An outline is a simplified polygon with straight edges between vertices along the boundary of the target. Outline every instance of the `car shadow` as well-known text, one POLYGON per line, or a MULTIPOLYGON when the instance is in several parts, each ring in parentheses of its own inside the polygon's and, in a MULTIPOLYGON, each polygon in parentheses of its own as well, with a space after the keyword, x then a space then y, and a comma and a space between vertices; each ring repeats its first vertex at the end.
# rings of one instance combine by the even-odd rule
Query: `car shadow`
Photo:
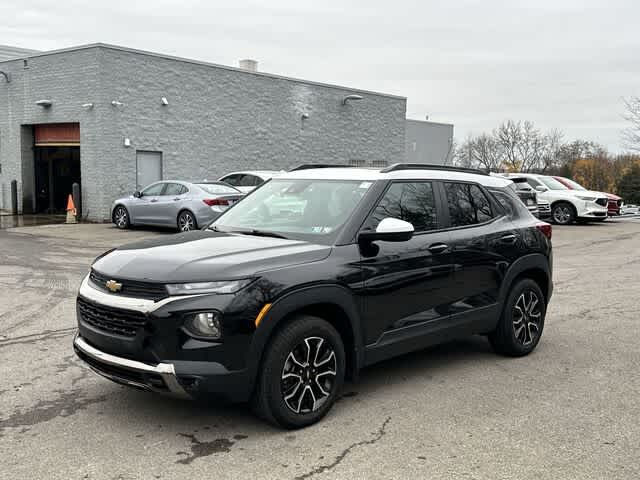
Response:
MULTIPOLYGON (((215 399, 205 400, 182 400, 109 384, 111 401, 103 402, 99 413, 126 431, 132 428, 129 415, 135 415, 137 425, 146 425, 160 433, 186 436, 209 430, 225 434, 230 440, 235 435, 278 435, 286 432, 257 420, 247 404, 228 404, 215 399)), ((342 402, 357 396, 371 398, 393 390, 398 385, 429 380, 448 374, 451 369, 481 361, 488 357, 497 358, 484 337, 474 336, 424 350, 417 351, 387 360, 362 370, 358 381, 346 383, 332 415, 340 416, 342 402)))

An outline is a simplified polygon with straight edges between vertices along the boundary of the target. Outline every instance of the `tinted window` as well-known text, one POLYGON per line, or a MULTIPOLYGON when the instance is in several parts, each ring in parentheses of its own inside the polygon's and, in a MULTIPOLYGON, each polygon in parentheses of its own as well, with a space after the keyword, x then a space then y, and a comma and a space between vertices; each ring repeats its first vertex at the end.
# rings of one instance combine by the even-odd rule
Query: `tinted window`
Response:
POLYGON ((149 186, 142 191, 143 195, 150 196, 155 196, 160 195, 165 185, 164 183, 157 183, 149 186))
POLYGON ((536 187, 541 185, 540 182, 539 182, 532 178, 528 177, 527 176, 526 180, 529 185, 533 188, 535 189, 536 187))
POLYGON ((488 199, 479 187, 473 184, 457 183, 444 183, 450 215, 451 226, 456 227, 477 224, 485 222, 489 220, 493 217, 490 203, 488 199))
POLYGON ((262 180, 258 177, 254 175, 250 175, 246 174, 247 175, 242 176, 238 184, 238 186, 248 187, 252 187, 259 186, 262 182, 262 180))
POLYGON ((400 183, 393 183, 380 201, 366 227, 375 228, 382 219, 389 217, 396 218, 409 222, 413 225, 416 232, 432 230, 437 229, 437 221, 433 188, 430 182, 400 183))
POLYGON ((514 195, 513 189, 508 186, 501 189, 491 189, 490 191, 502 206, 508 218, 513 219, 520 218, 531 215, 528 209, 524 205, 518 196, 514 195))
POLYGON ((180 195, 186 192, 187 189, 183 185, 175 183, 169 183, 166 188, 163 194, 164 195, 180 195))
POLYGON ((238 186, 242 175, 236 174, 232 175, 230 175, 226 177, 224 177, 220 180, 222 181, 229 184, 233 186, 238 186))
POLYGON ((543 183, 551 190, 568 190, 568 188, 564 185, 555 179, 551 177, 542 176, 544 177, 539 177, 539 180, 543 183))

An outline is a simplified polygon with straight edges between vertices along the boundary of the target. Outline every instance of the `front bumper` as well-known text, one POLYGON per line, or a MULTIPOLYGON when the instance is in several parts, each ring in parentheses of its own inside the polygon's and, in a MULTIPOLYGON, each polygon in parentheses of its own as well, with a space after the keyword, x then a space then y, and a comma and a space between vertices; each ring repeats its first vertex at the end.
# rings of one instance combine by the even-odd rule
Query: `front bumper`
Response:
POLYGON ((190 397, 178 381, 173 363, 166 363, 150 364, 115 356, 100 350, 92 346, 77 334, 73 343, 76 354, 95 372, 117 383, 144 390, 162 393, 170 393, 179 397, 186 398, 190 397))
POLYGON ((92 287, 87 275, 80 287, 77 312, 79 332, 73 343, 76 354, 95 372, 117 383, 148 391, 171 394, 181 397, 204 398, 213 397, 232 402, 246 401, 252 392, 255 372, 248 364, 248 353, 253 331, 253 306, 240 302, 246 296, 220 295, 190 295, 171 297, 156 301, 107 293, 92 287), (223 326, 224 341, 203 341, 192 338, 182 329, 185 313, 212 309, 224 311, 229 323, 223 326), (119 321, 140 321, 133 332, 109 328, 115 318, 120 316, 119 321), (96 310, 98 317, 86 318, 80 304, 89 305, 96 310))

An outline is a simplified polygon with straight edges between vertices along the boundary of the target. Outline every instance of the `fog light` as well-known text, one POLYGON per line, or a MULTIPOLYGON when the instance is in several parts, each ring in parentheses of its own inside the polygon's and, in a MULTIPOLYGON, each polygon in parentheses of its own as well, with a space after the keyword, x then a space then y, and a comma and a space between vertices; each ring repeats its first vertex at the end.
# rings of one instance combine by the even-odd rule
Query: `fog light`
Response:
POLYGON ((208 337, 213 339, 217 339, 221 337, 220 318, 219 312, 202 312, 196 314, 187 321, 186 326, 191 332, 198 336, 208 337))

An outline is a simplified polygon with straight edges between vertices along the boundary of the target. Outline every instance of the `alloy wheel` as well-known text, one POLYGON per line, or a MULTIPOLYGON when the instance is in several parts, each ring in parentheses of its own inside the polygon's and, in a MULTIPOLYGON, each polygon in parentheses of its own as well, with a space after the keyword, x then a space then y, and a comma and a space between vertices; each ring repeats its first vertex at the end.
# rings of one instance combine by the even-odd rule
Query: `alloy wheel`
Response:
POLYGON ((187 212, 185 212, 180 215, 179 220, 179 230, 182 232, 192 231, 195 227, 195 220, 191 214, 187 212))
POLYGON ((542 318, 541 309, 541 303, 536 293, 531 290, 525 290, 518 298, 513 309, 513 329, 516 340, 524 346, 527 346, 534 342, 540 334, 540 326, 542 318))
POLYGON ((569 207, 564 205, 562 205, 555 208, 553 213, 553 217, 556 223, 560 224, 564 224, 569 223, 570 219, 571 219, 572 213, 569 207))
POLYGON ((128 214, 125 208, 123 207, 118 207, 115 212, 114 217, 115 223, 118 228, 124 228, 127 226, 128 218, 128 214))
POLYGON ((297 414, 317 411, 329 397, 334 389, 337 369, 337 361, 336 354, 332 346, 321 337, 307 337, 290 351, 286 358, 281 377, 281 390, 284 401, 288 408, 297 414))

